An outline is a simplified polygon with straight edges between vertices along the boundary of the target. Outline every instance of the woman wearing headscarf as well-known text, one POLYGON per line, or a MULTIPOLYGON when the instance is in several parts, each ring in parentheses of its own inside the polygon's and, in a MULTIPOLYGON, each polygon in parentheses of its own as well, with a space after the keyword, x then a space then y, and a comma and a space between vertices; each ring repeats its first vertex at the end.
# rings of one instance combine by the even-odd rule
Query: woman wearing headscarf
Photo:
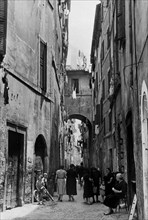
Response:
POLYGON ((107 195, 104 201, 104 205, 106 205, 109 209, 107 213, 103 213, 106 215, 109 215, 113 213, 113 209, 116 208, 119 203, 120 199, 124 198, 127 192, 127 184, 123 178, 121 173, 117 173, 116 176, 116 182, 114 187, 112 187, 112 193, 109 195, 107 195))

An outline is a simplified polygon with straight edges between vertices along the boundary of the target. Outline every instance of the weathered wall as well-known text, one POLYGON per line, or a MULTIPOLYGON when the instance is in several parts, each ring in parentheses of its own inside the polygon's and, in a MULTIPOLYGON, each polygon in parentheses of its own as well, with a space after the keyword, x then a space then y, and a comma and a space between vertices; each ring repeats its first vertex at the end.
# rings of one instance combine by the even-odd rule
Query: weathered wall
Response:
MULTIPOLYGON (((147 146, 147 141, 142 140, 141 134, 142 130, 142 116, 141 112, 147 111, 147 109, 143 109, 141 103, 142 95, 142 85, 144 81, 148 89, 148 61, 147 63, 148 57, 148 2, 146 1, 142 1, 140 2, 136 2, 135 7, 135 17, 136 21, 135 32, 136 50, 137 60, 134 60, 138 62, 137 71, 135 70, 133 79, 135 83, 134 86, 135 90, 134 91, 134 96, 136 99, 137 103, 135 103, 135 107, 136 107, 135 111, 139 114, 138 120, 137 122, 137 117, 135 114, 134 121, 134 126, 135 148, 135 153, 136 173, 137 177, 136 181, 137 187, 138 204, 138 211, 139 219, 144 219, 146 220, 148 217, 148 212, 147 214, 148 206, 148 194, 147 175, 148 171, 147 160, 147 150, 142 149, 145 148, 143 142, 145 142, 147 146)), ((147 106, 147 103, 145 103, 145 106, 147 106)), ((145 137, 147 137, 147 134, 145 134, 145 137)))
POLYGON ((65 104, 68 115, 77 114, 84 116, 89 119, 90 123, 92 120, 92 101, 91 90, 89 86, 90 78, 90 74, 86 71, 80 70, 76 70, 78 71, 67 71, 68 81, 68 82, 65 86, 65 104), (76 99, 74 99, 72 98, 72 94, 73 90, 71 82, 72 79, 78 79, 79 81, 79 92, 80 93, 76 94, 76 99))
POLYGON ((1 114, 0 119, 2 123, 0 127, 1 143, 0 153, 2 157, 1 171, 3 175, 2 175, 0 183, 2 183, 0 199, 1 208, 5 208, 3 201, 5 201, 7 184, 7 177, 6 173, 8 166, 8 128, 6 122, 10 122, 11 124, 25 129, 25 135, 23 159, 23 173, 24 175, 23 184, 26 196, 21 200, 25 202, 31 202, 32 198, 32 191, 34 187, 34 148, 37 137, 42 134, 45 140, 47 148, 47 172, 53 172, 59 165, 59 157, 57 157, 59 146, 58 140, 59 136, 60 110, 60 95, 59 86, 57 82, 56 71, 52 64, 52 59, 54 59, 56 63, 61 62, 61 51, 55 51, 54 45, 58 45, 58 49, 62 47, 61 30, 58 14, 57 1, 53 1, 53 7, 46 1, 37 1, 31 0, 17 1, 8 1, 7 35, 7 39, 6 54, 3 63, 5 70, 1 70, 1 77, 5 74, 7 75, 9 90, 9 104, 4 107, 3 98, 4 86, 2 82, 0 96, 1 106, 0 110, 1 114), (47 89, 46 94, 43 94, 40 87, 40 63, 39 46, 40 38, 47 43, 47 89))

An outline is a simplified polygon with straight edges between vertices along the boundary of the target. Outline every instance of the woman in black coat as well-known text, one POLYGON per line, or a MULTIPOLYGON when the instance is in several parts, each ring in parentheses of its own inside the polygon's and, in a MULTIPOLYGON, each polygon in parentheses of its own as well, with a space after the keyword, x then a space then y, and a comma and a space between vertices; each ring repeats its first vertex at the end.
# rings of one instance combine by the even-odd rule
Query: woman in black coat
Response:
POLYGON ((99 171, 98 172, 97 168, 93 167, 91 169, 91 177, 93 181, 93 191, 94 195, 93 198, 93 202, 98 202, 98 200, 99 202, 98 197, 100 193, 100 189, 101 175, 99 171), (96 197, 96 201, 95 198, 94 197, 96 197))
POLYGON ((116 182, 114 187, 112 187, 112 193, 109 195, 107 195, 104 201, 104 205, 106 205, 109 209, 110 210, 106 213, 103 214, 108 215, 109 215, 113 213, 113 209, 116 208, 119 203, 120 199, 124 198, 127 192, 127 184, 123 178, 121 173, 117 173, 116 176, 116 182))
POLYGON ((105 188, 105 196, 110 195, 112 192, 112 187, 114 186, 115 180, 114 176, 109 167, 108 169, 107 167, 106 171, 106 175, 104 176, 105 188))
POLYGON ((67 172, 66 186, 66 190, 67 194, 69 197, 69 201, 72 201, 70 200, 74 201, 74 197, 72 196, 77 195, 77 190, 76 183, 77 175, 74 164, 72 164, 71 163, 70 168, 67 172))
POLYGON ((91 197, 92 199, 94 194, 93 193, 93 178, 92 180, 91 175, 89 171, 90 170, 86 170, 84 176, 83 174, 84 188, 83 198, 86 199, 86 203, 88 204, 92 204, 92 203, 90 199, 91 197))

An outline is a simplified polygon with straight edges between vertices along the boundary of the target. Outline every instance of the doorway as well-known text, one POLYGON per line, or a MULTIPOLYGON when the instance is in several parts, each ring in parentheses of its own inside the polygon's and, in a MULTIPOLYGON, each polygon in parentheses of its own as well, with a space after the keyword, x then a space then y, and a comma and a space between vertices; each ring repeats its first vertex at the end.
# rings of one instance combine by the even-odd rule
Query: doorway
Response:
POLYGON ((8 130, 8 167, 7 178, 6 197, 6 209, 10 209, 16 207, 16 206, 20 206, 22 205, 23 197, 23 170, 24 162, 23 164, 24 158, 24 134, 19 133, 11 130, 8 130))
POLYGON ((37 180, 39 175, 45 173, 47 173, 47 169, 49 164, 48 163, 47 147, 46 142, 44 136, 40 134, 37 138, 35 144, 35 159, 34 164, 35 168, 34 169, 35 173, 34 182, 34 188, 36 188, 36 180, 37 180))
POLYGON ((131 112, 130 112, 127 117, 126 123, 127 139, 127 168, 128 184, 128 195, 129 205, 132 205, 133 197, 134 199, 134 194, 136 194, 136 178, 135 169, 134 152, 133 137, 132 120, 132 116, 131 112))

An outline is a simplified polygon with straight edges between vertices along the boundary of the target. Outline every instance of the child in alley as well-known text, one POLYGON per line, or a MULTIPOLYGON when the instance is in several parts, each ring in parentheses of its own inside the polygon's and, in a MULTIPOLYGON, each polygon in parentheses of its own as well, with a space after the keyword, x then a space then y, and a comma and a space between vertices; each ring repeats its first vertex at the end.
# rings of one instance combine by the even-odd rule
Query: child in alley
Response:
POLYGON ((38 200, 39 198, 38 204, 44 204, 43 201, 44 186, 43 177, 43 175, 39 175, 39 176, 36 182, 36 188, 39 196, 38 200))

